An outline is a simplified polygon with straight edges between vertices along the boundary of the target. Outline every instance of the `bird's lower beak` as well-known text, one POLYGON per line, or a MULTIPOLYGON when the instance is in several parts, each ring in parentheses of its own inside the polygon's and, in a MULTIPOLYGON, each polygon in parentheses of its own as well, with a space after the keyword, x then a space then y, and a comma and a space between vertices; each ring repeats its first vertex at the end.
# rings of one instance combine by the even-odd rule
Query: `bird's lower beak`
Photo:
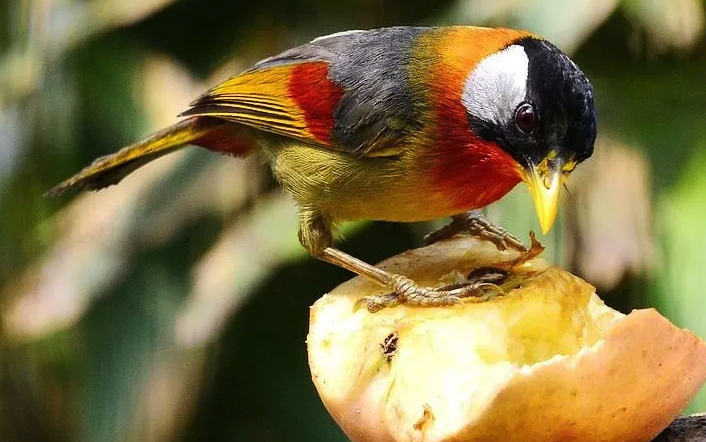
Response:
POLYGON ((538 167, 531 167, 529 171, 524 171, 524 180, 528 185, 534 201, 541 228, 543 234, 546 234, 551 228, 556 218, 558 210, 558 206, 559 190, 563 182, 562 168, 560 164, 554 164, 548 168, 545 164, 538 167))

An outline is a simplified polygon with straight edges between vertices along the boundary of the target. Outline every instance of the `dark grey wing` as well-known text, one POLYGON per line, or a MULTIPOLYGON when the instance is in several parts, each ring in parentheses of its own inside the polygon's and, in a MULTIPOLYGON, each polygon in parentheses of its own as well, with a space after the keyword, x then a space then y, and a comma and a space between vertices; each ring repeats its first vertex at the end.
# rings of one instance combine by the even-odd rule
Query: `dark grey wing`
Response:
POLYGON ((256 70, 282 65, 319 60, 329 62, 329 80, 343 88, 344 94, 334 110, 334 125, 330 137, 337 147, 364 156, 389 156, 399 153, 401 142, 412 130, 421 125, 418 113, 419 106, 408 84, 408 65, 415 39, 432 28, 417 27, 396 27, 364 31, 351 31, 325 36, 262 61, 254 66, 256 70))

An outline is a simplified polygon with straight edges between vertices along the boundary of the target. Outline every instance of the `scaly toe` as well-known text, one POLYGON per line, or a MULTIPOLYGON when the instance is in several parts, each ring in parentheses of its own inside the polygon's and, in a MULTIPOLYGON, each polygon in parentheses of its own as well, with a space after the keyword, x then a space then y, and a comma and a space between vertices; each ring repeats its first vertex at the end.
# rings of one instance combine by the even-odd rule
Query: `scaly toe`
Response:
POLYGON ((363 297, 356 302, 354 308, 356 310, 363 307, 370 313, 375 313, 383 309, 396 306, 402 304, 403 302, 399 295, 395 293, 390 293, 383 295, 376 295, 363 297))

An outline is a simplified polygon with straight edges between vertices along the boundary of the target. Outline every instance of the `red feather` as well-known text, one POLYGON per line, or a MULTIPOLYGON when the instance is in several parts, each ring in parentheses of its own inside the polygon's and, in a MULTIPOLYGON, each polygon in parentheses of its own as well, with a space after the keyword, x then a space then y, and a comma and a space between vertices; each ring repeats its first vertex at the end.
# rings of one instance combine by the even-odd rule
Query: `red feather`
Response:
POLYGON ((334 126, 334 111, 345 91, 328 78, 328 65, 322 62, 318 63, 311 62, 298 64, 293 67, 290 78, 289 91, 291 97, 303 112, 308 129, 315 139, 327 145, 331 145, 331 132, 334 126))
POLYGON ((440 92, 436 107, 436 127, 434 132, 437 136, 435 146, 431 151, 432 169, 432 180, 442 194, 449 197, 454 208, 463 211, 484 207, 500 199, 521 181, 516 162, 510 155, 503 151, 497 143, 484 140, 478 137, 471 129, 466 118, 466 111, 461 103, 460 97, 449 97, 448 91, 440 92))
POLYGON ((231 124, 223 124, 191 142, 192 144, 204 147, 212 151, 232 156, 244 157, 248 155, 254 146, 253 141, 248 137, 243 134, 243 128, 237 125, 231 124))
POLYGON ((517 162, 496 143, 484 140, 472 131, 467 120, 467 111, 461 101, 461 95, 469 70, 489 54, 495 52, 512 40, 528 34, 522 32, 507 30, 500 31, 481 28, 452 28, 430 36, 427 46, 436 57, 436 65, 423 80, 428 88, 433 107, 432 128, 427 130, 427 136, 434 144, 427 159, 431 161, 431 178, 438 191, 448 199, 454 210, 461 211, 484 207, 500 199, 522 180, 517 162))

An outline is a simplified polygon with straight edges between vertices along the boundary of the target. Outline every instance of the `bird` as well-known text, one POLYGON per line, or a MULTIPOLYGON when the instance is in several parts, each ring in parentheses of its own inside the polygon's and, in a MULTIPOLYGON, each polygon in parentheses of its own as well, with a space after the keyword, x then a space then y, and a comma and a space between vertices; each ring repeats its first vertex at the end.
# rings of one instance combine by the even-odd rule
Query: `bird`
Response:
POLYGON ((434 241, 467 228, 503 247, 524 247, 514 236, 476 215, 478 210, 502 198, 518 184, 525 182, 533 199, 542 232, 547 234, 557 215, 559 194, 575 167, 592 155, 596 136, 596 118, 593 86, 578 66, 552 43, 526 30, 461 26, 416 27, 398 26, 378 29, 346 31, 324 36, 270 57, 208 90, 179 115, 181 120, 146 139, 100 159, 47 192, 55 196, 69 189, 98 190, 115 184, 146 163, 190 145, 238 158, 259 152, 267 159, 276 178, 298 205, 298 239, 312 256, 349 270, 389 289, 391 294, 366 300, 370 312, 403 303, 420 306, 445 306, 472 295, 478 284, 451 288, 424 287, 409 278, 380 269, 336 248, 334 230, 340 222, 365 219, 412 223, 451 216, 451 225, 431 235, 434 241))

